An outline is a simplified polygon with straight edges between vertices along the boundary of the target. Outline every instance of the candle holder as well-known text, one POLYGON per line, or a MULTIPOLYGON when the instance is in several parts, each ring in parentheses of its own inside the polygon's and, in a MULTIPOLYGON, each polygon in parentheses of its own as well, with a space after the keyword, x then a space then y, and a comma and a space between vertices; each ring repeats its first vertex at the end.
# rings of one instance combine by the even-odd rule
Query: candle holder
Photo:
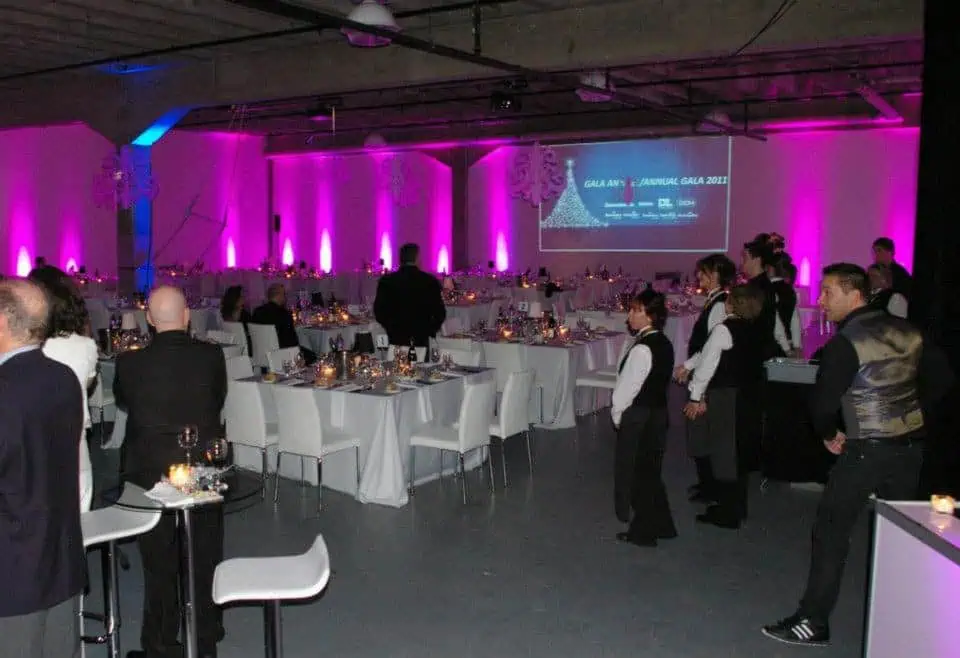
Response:
POLYGON ((956 502, 954 498, 948 495, 932 495, 930 501, 931 506, 936 513, 951 515, 954 513, 956 502))
POLYGON ((194 487, 193 469, 188 465, 184 464, 174 464, 169 467, 168 474, 168 479, 171 485, 184 493, 188 493, 192 491, 194 487))

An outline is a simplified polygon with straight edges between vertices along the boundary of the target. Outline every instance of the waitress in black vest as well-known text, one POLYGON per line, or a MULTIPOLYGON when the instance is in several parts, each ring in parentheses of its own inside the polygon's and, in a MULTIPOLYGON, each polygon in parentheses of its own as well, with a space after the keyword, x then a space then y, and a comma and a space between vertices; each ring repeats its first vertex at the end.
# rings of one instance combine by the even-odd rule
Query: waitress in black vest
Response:
MULTIPOLYGON (((699 260, 696 265, 696 274, 700 289, 707 292, 706 301, 694 325, 688 341, 688 359, 675 370, 674 377, 679 383, 686 383, 689 375, 697 366, 701 357, 701 353, 710 332, 725 319, 727 291, 736 279, 736 265, 724 254, 713 254, 699 260)), ((694 461, 698 482, 689 489, 690 501, 709 502, 715 499, 712 487, 714 480, 709 457, 709 446, 707 438, 707 426, 702 417, 687 421, 687 453, 694 461)))
POLYGON ((689 383, 689 400, 684 409, 684 415, 691 421, 701 420, 705 425, 712 471, 715 477, 714 492, 716 503, 696 517, 697 521, 735 530, 746 516, 746 502, 748 469, 744 452, 743 439, 752 416, 750 407, 756 404, 752 396, 742 394, 741 389, 748 389, 762 374, 761 346, 756 342, 753 324, 762 315, 763 292, 751 285, 741 285, 731 289, 726 302, 727 318, 711 331, 689 383))
POLYGON ((893 283, 894 278, 892 269, 888 265, 876 263, 869 267, 867 271, 871 293, 869 303, 872 308, 883 310, 894 316, 906 319, 908 312, 908 301, 904 295, 895 291, 893 283))
POLYGON ((798 297, 792 283, 787 280, 792 260, 785 251, 775 255, 772 262, 767 268, 767 272, 774 295, 776 317, 775 318, 774 337, 784 356, 799 358, 802 354, 802 335, 798 310, 798 297))
POLYGON ((617 430, 615 476, 615 511, 619 521, 629 524, 628 530, 617 534, 619 540, 642 546, 655 547, 659 539, 671 539, 677 535, 661 473, 668 427, 667 394, 674 363, 674 347, 663 331, 667 315, 665 296, 648 288, 633 299, 629 307, 628 324, 631 331, 636 333, 636 341, 620 364, 611 407, 612 421, 617 430))

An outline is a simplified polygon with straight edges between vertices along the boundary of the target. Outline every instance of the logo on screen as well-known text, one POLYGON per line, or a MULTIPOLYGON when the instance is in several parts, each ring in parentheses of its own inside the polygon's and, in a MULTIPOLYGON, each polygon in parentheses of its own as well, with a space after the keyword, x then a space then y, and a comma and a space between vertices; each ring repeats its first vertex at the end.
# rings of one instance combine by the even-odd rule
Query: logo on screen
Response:
POLYGON ((667 198, 658 198, 658 209, 673 209, 673 203, 671 199, 667 198))

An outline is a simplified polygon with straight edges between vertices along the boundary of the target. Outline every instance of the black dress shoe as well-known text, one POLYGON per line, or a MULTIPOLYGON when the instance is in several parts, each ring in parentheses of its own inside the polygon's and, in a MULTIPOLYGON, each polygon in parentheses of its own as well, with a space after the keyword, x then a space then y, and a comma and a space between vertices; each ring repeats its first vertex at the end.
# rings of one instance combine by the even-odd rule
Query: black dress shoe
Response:
POLYGON ((620 541, 633 544, 637 546, 646 547, 656 547, 658 543, 656 538, 636 536, 628 532, 617 533, 616 538, 620 541))
POLYGON ((712 505, 707 509, 705 513, 697 515, 696 520, 697 522, 715 526, 720 528, 736 530, 740 528, 741 520, 734 515, 726 511, 718 505, 712 505))
POLYGON ((126 652, 126 658, 146 658, 147 655, 145 651, 139 650, 134 650, 126 652))
POLYGON ((678 534, 675 529, 670 529, 672 530, 661 531, 657 533, 657 539, 663 539, 668 540, 676 538, 678 534))

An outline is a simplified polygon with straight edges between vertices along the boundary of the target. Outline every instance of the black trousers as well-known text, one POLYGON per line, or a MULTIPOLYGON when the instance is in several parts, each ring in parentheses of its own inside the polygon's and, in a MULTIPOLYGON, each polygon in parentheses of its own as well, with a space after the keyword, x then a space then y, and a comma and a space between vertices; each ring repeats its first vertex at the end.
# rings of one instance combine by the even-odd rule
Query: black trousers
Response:
MULTIPOLYGON (((151 531, 140 537, 138 541, 144 569, 144 598, 141 646, 149 658, 174 658, 182 655, 179 639, 181 608, 179 597, 180 547, 176 516, 164 513, 159 524, 151 531)), ((200 653, 214 653, 222 624, 222 610, 212 602, 212 585, 215 568, 223 557, 223 514, 220 505, 192 511, 196 598, 197 606, 198 642, 200 653)))
POLYGON ((881 498, 891 500, 909 500, 915 498, 923 457, 921 442, 880 442, 848 440, 830 475, 820 502, 813 530, 811 561, 806 588, 799 609, 800 614, 823 623, 827 622, 837 600, 849 547, 851 532, 863 508, 867 505, 870 495, 875 493, 881 498))
POLYGON ((676 532, 662 476, 662 466, 668 426, 668 414, 666 409, 655 409, 632 406, 624 412, 617 435, 615 465, 615 510, 619 520, 630 523, 629 533, 635 537, 644 538, 673 537, 676 532))

